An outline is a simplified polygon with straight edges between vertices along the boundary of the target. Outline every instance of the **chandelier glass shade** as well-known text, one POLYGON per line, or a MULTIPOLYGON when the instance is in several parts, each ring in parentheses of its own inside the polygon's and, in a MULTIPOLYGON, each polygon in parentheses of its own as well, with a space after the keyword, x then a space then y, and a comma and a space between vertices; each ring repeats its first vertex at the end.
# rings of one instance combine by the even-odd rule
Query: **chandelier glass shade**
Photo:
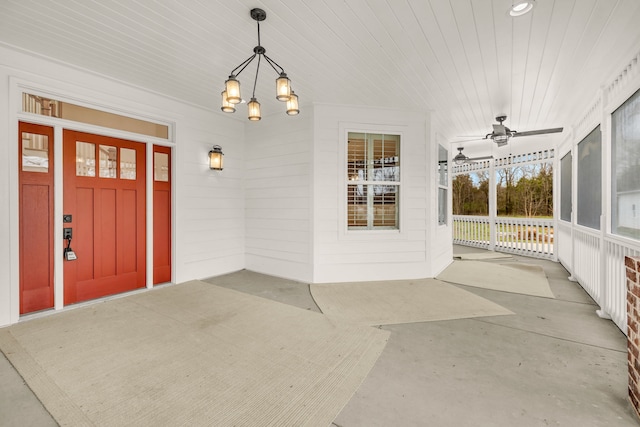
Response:
POLYGON ((233 113, 236 109, 235 108, 235 104, 232 103, 228 101, 227 92, 226 90, 222 92, 222 106, 221 108, 223 112, 233 113))
POLYGON ((286 113, 289 115, 295 115, 299 114, 298 99, 297 95, 292 91, 290 96, 288 101, 287 99, 287 109, 286 113))
POLYGON ((225 83, 225 88, 222 92, 222 102, 221 111, 231 113, 235 112, 235 104, 243 102, 240 89, 240 82, 237 78, 242 72, 254 59, 258 58, 251 100, 247 103, 249 120, 258 122, 261 118, 260 103, 256 100, 255 92, 262 58, 271 66, 278 75, 276 82, 276 100, 286 103, 286 113, 289 115, 295 115, 299 114, 298 99, 291 88, 291 82, 283 68, 266 55, 266 50, 260 44, 260 22, 266 19, 266 12, 261 9, 255 8, 250 11, 250 16, 257 22, 258 36, 258 46, 254 47, 252 55, 231 71, 229 76, 225 83))

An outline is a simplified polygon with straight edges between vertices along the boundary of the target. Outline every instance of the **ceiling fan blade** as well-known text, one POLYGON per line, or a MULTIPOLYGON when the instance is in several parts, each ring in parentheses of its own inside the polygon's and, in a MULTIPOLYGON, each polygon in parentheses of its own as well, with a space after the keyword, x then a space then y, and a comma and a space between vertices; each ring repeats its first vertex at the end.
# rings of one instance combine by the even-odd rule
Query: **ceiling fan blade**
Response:
POLYGON ((500 124, 493 124, 493 134, 496 135, 506 135, 506 128, 504 125, 500 124))
POLYGON ((488 138, 483 137, 479 137, 476 139, 470 139, 466 140, 452 141, 453 144, 459 143, 463 143, 470 142, 486 140, 488 138))
POLYGON ((484 156, 480 157, 476 157, 468 158, 466 159, 470 161, 484 160, 493 159, 493 156, 484 156))
POLYGON ((520 132, 514 132, 513 137, 529 136, 536 135, 555 133, 559 133, 563 131, 562 127, 558 128, 554 128, 537 130, 520 132))

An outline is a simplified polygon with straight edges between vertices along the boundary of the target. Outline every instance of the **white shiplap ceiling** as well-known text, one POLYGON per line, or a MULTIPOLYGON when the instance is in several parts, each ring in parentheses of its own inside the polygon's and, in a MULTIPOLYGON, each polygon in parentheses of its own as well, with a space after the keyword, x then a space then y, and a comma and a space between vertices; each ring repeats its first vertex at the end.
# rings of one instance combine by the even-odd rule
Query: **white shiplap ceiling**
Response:
MULTIPOLYGON (((261 23, 262 43, 270 57, 284 67, 303 106, 313 102, 376 106, 435 111, 441 133, 450 141, 461 135, 483 135, 490 132, 496 114, 508 114, 506 125, 519 131, 572 125, 602 86, 640 49, 640 0, 538 0, 532 13, 513 19, 506 14, 512 0, 55 0, 0 0, 0 43, 57 60, 217 111, 224 80, 232 69, 249 56, 257 43, 256 24, 249 15, 250 8, 259 7, 267 11, 267 20, 261 23)), ((283 108, 275 99, 274 72, 263 63, 256 95, 263 105, 263 116, 283 108)), ((240 75, 244 97, 249 98, 254 74, 253 64, 240 75)), ((235 115, 246 116, 243 105, 235 115)))

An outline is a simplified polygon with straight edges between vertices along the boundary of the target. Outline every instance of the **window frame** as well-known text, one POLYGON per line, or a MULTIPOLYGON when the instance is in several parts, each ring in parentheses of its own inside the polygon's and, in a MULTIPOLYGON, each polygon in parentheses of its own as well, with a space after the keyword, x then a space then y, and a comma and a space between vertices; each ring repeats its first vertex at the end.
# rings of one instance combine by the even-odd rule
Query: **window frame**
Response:
MULTIPOLYGON (((386 239, 407 239, 405 212, 406 197, 403 190, 405 185, 406 165, 402 166, 405 162, 404 153, 407 145, 406 136, 409 132, 407 126, 401 125, 381 125, 357 123, 349 123, 341 122, 339 126, 340 143, 339 155, 338 180, 339 192, 338 190, 339 240, 375 240, 382 237, 386 239), (348 179, 348 138, 350 133, 380 134, 398 136, 400 141, 398 150, 399 164, 399 181, 396 182, 398 190, 396 203, 398 208, 397 221, 397 228, 387 228, 375 227, 370 229, 364 228, 353 229, 348 227, 348 185, 354 183, 348 179)), ((375 182, 382 184, 387 182, 375 182)))
MULTIPOLYGON (((399 154, 402 140, 399 134, 364 132, 348 132, 347 135, 348 140, 358 134, 362 134, 364 141, 364 148, 365 162, 362 168, 359 172, 364 171, 363 174, 358 173, 358 177, 364 174, 364 179, 353 179, 347 172, 347 227, 349 231, 372 230, 399 230, 400 226, 400 212, 399 201, 401 185, 400 177, 401 165, 399 154), (397 168, 397 180, 375 180, 376 172, 386 172, 387 166, 374 166, 377 161, 380 165, 387 162, 387 156, 379 159, 374 158, 375 144, 375 138, 381 135, 383 144, 387 135, 390 140, 397 139, 394 159, 397 158, 392 167, 397 168), (394 194, 394 200, 395 212, 394 225, 375 225, 375 208, 386 205, 375 205, 376 187, 395 187, 394 194), (366 204, 352 206, 366 206, 366 225, 349 225, 349 209, 352 205, 348 203, 350 194, 349 187, 355 185, 365 187, 364 196, 366 200, 366 204)), ((347 169, 349 169, 349 144, 347 144, 347 169)), ((395 171, 392 178, 396 177, 395 171)), ((383 194, 387 191, 382 191, 383 194)))
MULTIPOLYGON (((638 192, 640 190, 635 189, 623 191, 619 191, 618 174, 618 150, 623 151, 627 157, 628 152, 623 149, 626 147, 619 147, 618 142, 626 142, 622 136, 624 129, 617 130, 616 125, 616 118, 617 114, 624 114, 626 110, 633 102, 640 103, 640 88, 628 95, 622 102, 610 111, 607 117, 608 132, 610 139, 607 144, 609 160, 607 173, 609 181, 608 184, 609 195, 606 214, 608 218, 606 226, 607 233, 612 237, 625 240, 634 244, 640 243, 640 237, 626 233, 621 233, 619 229, 629 228, 621 224, 620 210, 619 199, 621 195, 638 192)), ((633 203, 633 218, 638 218, 640 215, 640 203, 637 204, 633 203)))

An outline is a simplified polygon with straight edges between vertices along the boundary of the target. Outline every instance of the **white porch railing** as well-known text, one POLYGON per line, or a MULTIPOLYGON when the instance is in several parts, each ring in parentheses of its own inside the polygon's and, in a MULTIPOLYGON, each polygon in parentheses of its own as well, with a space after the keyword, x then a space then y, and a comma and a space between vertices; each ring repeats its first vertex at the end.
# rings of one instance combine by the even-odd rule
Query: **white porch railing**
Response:
POLYGON ((489 249, 490 245, 490 221, 488 217, 478 216, 463 216, 453 215, 453 242, 456 244, 489 249))
POLYGON ((572 229, 570 224, 559 221, 555 231, 555 249, 558 260, 567 270, 571 271, 572 242, 571 231, 572 229))
POLYGON ((560 222, 558 226, 559 231, 558 236, 561 242, 559 260, 571 274, 573 279, 577 281, 601 308, 599 314, 603 316, 610 316, 613 322, 626 334, 627 328, 626 311, 627 296, 626 277, 624 261, 625 256, 640 256, 640 250, 634 242, 608 234, 603 237, 603 232, 576 225, 572 226, 568 223, 560 222))
POLYGON ((573 232, 574 244, 573 267, 571 271, 573 276, 589 294, 593 299, 601 305, 602 297, 600 283, 601 278, 600 259, 600 232, 595 230, 593 231, 581 227, 579 228, 575 227, 573 232))
POLYGON ((605 251, 604 252, 605 257, 604 262, 605 273, 604 277, 603 290, 604 297, 601 306, 611 317, 611 318, 626 335, 627 321, 627 281, 625 265, 625 256, 640 256, 640 250, 630 248, 626 242, 607 236, 604 240, 605 251))
POLYGON ((455 244, 465 245, 521 255, 555 260, 554 249, 554 235, 553 220, 530 218, 510 218, 500 217, 491 221, 490 217, 453 215, 453 240, 455 244))
POLYGON ((609 317, 626 334, 626 275, 624 261, 625 256, 640 256, 640 249, 634 242, 608 234, 604 238, 602 232, 560 221, 554 229, 554 220, 510 218, 495 218, 492 228, 490 218, 481 216, 463 216, 453 215, 453 240, 455 244, 470 246, 527 256, 557 260, 570 272, 571 278, 576 280, 600 307, 599 314, 609 317))

